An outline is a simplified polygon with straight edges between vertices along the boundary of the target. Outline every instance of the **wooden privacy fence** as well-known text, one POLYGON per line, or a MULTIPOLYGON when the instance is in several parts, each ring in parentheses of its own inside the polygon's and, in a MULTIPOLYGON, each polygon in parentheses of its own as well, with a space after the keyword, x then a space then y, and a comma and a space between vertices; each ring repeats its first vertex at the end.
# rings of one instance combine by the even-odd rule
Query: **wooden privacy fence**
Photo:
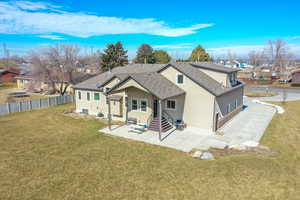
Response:
POLYGON ((0 116, 2 115, 6 115, 12 113, 25 111, 38 109, 53 106, 65 104, 72 102, 74 102, 74 95, 66 95, 62 96, 58 96, 46 98, 38 99, 34 99, 22 101, 12 102, 4 104, 0 104, 0 116))

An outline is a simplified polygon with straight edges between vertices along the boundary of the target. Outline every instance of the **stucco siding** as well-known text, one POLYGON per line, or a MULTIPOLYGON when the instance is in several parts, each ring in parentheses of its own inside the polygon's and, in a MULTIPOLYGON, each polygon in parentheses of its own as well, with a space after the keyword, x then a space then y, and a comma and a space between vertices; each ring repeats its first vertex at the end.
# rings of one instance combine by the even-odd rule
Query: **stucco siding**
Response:
POLYGON ((228 76, 226 73, 217 72, 213 71, 200 68, 196 68, 199 70, 205 73, 217 81, 225 86, 228 86, 229 81, 228 76))
MULTIPOLYGON (((183 84, 177 84, 177 77, 178 71, 172 67, 168 67, 168 68, 162 71, 161 74, 186 92, 185 96, 183 97, 177 97, 178 101, 180 101, 175 105, 179 108, 178 114, 183 109, 183 119, 188 126, 194 126, 199 128, 208 129, 213 129, 214 100, 214 96, 206 90, 184 75, 184 80, 183 84), (178 103, 183 100, 184 99, 184 103, 182 104, 178 103)), ((181 116, 177 116, 178 118, 181 116)))

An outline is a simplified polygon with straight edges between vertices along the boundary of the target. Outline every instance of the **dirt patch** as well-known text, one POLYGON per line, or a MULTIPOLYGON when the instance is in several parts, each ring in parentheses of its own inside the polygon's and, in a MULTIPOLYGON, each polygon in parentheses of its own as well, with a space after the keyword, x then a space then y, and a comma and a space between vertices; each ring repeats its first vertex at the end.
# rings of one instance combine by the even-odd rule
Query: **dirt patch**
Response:
MULTIPOLYGON (((257 147, 246 147, 243 149, 236 149, 225 147, 224 149, 210 148, 205 152, 209 152, 213 154, 215 158, 217 158, 235 155, 260 155, 266 157, 275 157, 279 155, 280 153, 266 146, 262 145, 258 145, 257 147)), ((192 156, 194 153, 195 152, 200 150, 194 149, 188 153, 192 156)))

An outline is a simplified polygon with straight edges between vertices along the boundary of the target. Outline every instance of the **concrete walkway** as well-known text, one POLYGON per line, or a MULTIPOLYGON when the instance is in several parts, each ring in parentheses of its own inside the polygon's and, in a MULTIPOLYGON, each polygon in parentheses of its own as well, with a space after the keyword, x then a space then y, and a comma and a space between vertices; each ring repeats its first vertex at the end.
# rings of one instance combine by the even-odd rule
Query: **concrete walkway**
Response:
POLYGON ((218 135, 208 130, 199 129, 194 127, 188 127, 183 131, 179 131, 177 130, 169 132, 163 135, 164 139, 163 141, 159 141, 157 132, 147 131, 141 134, 130 132, 129 126, 113 126, 112 132, 107 128, 99 130, 99 132, 115 136, 131 139, 148 143, 172 148, 187 152, 191 151, 194 148, 205 150, 211 147, 222 149, 228 145, 239 145, 249 140, 259 142, 264 132, 276 111, 273 107, 253 103, 250 98, 245 98, 245 102, 246 108, 223 126, 218 132, 224 132, 224 135, 218 135))
POLYGON ((278 93, 278 95, 270 97, 261 97, 251 98, 253 99, 257 99, 261 101, 268 101, 281 102, 283 99, 283 91, 286 91, 287 96, 286 101, 293 101, 300 100, 300 89, 286 89, 268 88, 246 88, 246 90, 253 91, 262 91, 266 92, 266 91, 278 93))

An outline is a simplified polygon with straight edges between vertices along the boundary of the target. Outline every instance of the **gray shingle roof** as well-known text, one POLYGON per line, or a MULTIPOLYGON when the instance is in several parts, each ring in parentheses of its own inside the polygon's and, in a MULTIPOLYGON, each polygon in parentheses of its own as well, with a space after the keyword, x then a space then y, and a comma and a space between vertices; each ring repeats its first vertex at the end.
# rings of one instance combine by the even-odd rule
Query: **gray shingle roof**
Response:
POLYGON ((99 87, 103 85, 108 82, 116 76, 120 81, 116 87, 121 83, 129 78, 132 78, 159 98, 164 99, 168 97, 179 95, 184 93, 184 91, 161 75, 158 73, 167 67, 172 66, 179 71, 187 76, 202 87, 214 95, 219 96, 244 85, 242 82, 239 86, 233 87, 225 87, 220 83, 202 71, 197 69, 198 67, 208 69, 225 73, 230 73, 238 70, 229 68, 209 63, 200 62, 196 63, 181 63, 159 64, 134 64, 121 67, 114 68, 111 72, 106 72, 91 78, 74 86, 74 88, 79 89, 84 89, 99 90, 99 87))
POLYGON ((220 83, 205 73, 197 69, 192 65, 189 63, 174 63, 170 64, 164 68, 161 69, 161 71, 166 68, 170 66, 172 66, 180 72, 184 74, 190 78, 192 80, 211 93, 216 96, 219 96, 232 90, 236 88, 237 87, 231 88, 233 87, 225 87, 220 83))
POLYGON ((180 88, 160 74, 155 72, 150 72, 152 73, 140 73, 132 74, 126 79, 121 82, 111 89, 110 91, 112 91, 118 88, 129 79, 131 78, 151 93, 160 99, 165 100, 163 99, 169 98, 180 95, 185 93, 185 91, 180 88))
POLYGON ((125 79, 131 74, 141 73, 154 72, 158 71, 160 69, 166 65, 167 64, 133 64, 125 66, 115 68, 110 72, 105 72, 101 74, 95 76, 83 82, 77 84, 72 88, 79 89, 86 89, 99 90, 99 86, 101 86, 108 82, 113 78, 116 77, 120 79, 120 81, 121 81, 125 79))
POLYGON ((224 65, 216 64, 208 62, 190 62, 190 64, 194 66, 194 67, 206 69, 219 72, 226 73, 230 73, 234 72, 239 71, 239 69, 226 67, 224 65))

